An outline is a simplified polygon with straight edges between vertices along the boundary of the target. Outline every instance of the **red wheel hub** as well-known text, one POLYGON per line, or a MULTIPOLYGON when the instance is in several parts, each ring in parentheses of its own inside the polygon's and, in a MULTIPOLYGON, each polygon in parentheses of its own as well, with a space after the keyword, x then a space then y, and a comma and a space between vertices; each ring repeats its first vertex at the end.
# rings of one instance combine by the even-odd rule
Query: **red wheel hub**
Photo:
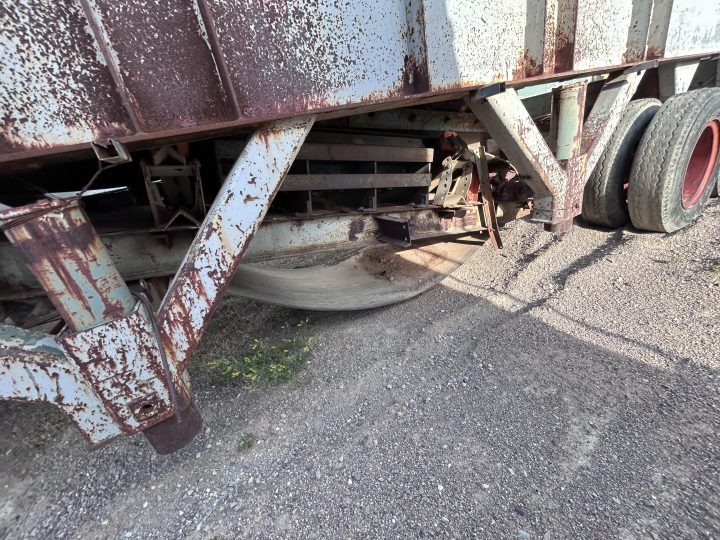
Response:
POLYGON ((696 143, 689 160, 684 180, 682 192, 682 206, 686 209, 693 207, 700 199, 712 177, 717 161, 720 148, 720 120, 711 120, 702 131, 696 143))

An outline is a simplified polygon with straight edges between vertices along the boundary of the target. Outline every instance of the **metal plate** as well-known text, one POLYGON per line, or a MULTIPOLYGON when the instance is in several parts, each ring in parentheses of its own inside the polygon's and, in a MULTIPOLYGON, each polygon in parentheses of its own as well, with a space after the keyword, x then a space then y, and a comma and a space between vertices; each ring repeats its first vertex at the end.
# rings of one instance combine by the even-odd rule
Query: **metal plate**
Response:
POLYGON ((533 2, 510 0, 302 0, 286 2, 255 0, 129 0, 70 0, 62 3, 45 0, 0 0, 0 162, 17 162, 50 154, 88 149, 88 142, 112 136, 129 143, 185 138, 286 117, 347 108, 356 112, 381 103, 408 104, 407 99, 486 85, 498 81, 517 82, 580 70, 599 70, 648 58, 708 53, 720 50, 719 9, 716 3, 683 0, 650 3, 643 0, 549 0, 533 2))

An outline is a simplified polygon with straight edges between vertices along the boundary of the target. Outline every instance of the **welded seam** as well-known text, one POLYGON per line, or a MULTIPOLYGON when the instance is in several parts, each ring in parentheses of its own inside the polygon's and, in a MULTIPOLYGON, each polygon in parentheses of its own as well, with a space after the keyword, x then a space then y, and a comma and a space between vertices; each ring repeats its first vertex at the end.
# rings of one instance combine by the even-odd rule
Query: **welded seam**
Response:
POLYGON ((115 84, 116 90, 125 109, 128 115, 134 130, 137 133, 143 132, 140 119, 133 105, 118 66, 115 56, 108 43, 98 14, 93 7, 90 0, 79 0, 94 38, 94 40, 101 52, 115 84))
POLYGON ((238 96, 230 76, 229 69, 219 41, 216 27, 206 0, 195 0, 199 10, 201 20, 197 23, 203 24, 206 36, 209 42, 211 53, 226 95, 230 98, 234 113, 236 118, 240 118, 242 113, 238 96))

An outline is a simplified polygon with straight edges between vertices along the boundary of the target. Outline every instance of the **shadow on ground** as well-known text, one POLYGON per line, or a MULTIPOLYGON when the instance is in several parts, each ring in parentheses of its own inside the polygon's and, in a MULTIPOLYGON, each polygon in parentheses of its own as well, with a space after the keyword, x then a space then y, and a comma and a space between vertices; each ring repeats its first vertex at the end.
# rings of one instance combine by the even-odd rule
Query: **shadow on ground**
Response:
MULTIPOLYGON (((720 534, 720 509, 718 435, 720 420, 717 350, 708 352, 709 360, 672 350, 642 336, 618 309, 616 326, 594 304, 604 293, 581 299, 568 315, 561 295, 576 287, 591 286, 592 275, 582 275, 629 245, 624 233, 581 232, 600 236, 530 300, 512 289, 527 264, 552 255, 552 246, 526 259, 519 254, 507 273, 495 275, 478 259, 425 295, 397 305, 356 313, 309 313, 260 305, 241 299, 229 299, 216 317, 196 358, 192 373, 199 406, 205 417, 206 429, 188 448, 170 457, 157 457, 141 437, 123 440, 90 454, 65 418, 46 406, 0 402, 0 486, 0 537, 79 538, 106 537, 169 538, 348 538, 484 537, 491 538, 688 538, 720 534), (218 383, 203 366, 218 355, 238 354, 252 337, 271 338, 275 327, 308 316, 312 319, 309 331, 320 340, 310 363, 290 383, 251 392, 218 383), (249 433, 258 438, 254 447, 241 449, 243 437, 249 433)), ((691 340, 705 323, 686 319, 681 335, 691 340)), ((651 312, 669 308, 660 302, 646 307, 651 312)))

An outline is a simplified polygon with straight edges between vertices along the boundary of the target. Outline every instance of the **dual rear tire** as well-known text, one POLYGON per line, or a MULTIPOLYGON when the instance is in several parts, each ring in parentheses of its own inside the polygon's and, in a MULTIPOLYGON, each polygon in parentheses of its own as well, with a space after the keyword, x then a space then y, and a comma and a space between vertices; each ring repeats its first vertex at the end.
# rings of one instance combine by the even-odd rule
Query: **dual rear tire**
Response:
POLYGON ((630 103, 621 122, 585 186, 582 216, 588 223, 611 228, 622 227, 630 221, 638 229, 671 233, 692 224, 699 217, 716 185, 720 166, 720 88, 709 88, 696 90, 674 96, 661 105, 659 101, 652 99, 641 99, 630 103))

